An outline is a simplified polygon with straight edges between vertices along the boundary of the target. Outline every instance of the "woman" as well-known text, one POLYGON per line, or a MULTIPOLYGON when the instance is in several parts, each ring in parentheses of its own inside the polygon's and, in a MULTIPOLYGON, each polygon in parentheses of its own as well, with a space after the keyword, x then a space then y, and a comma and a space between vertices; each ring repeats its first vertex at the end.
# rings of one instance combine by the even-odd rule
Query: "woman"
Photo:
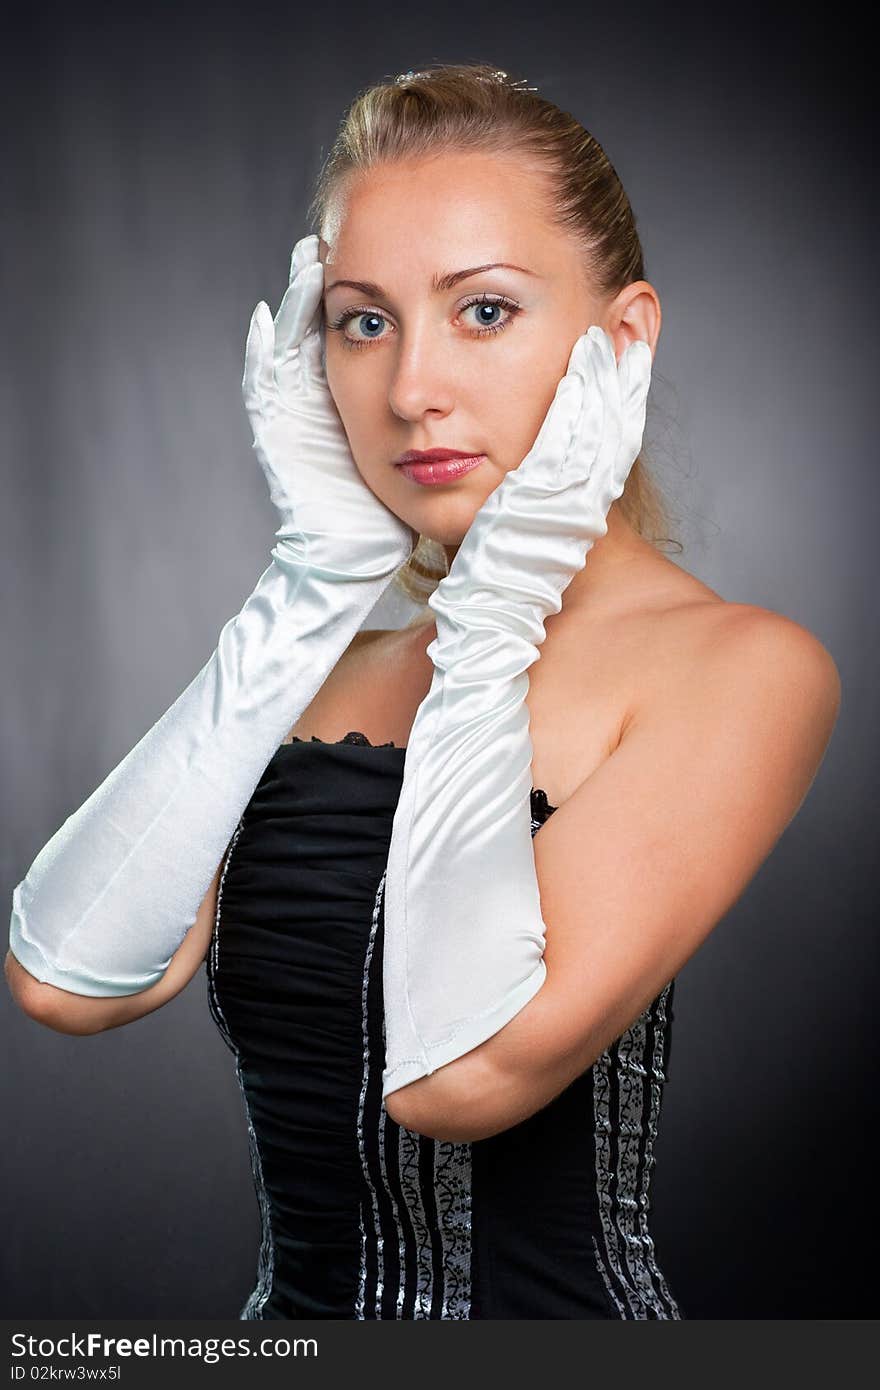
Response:
POLYGON ((186 985, 207 953, 210 1010, 237 1060, 263 1226, 259 1276, 242 1318, 682 1318, 648 1228, 650 1171, 669 1053, 674 977, 745 888, 803 801, 826 747, 840 703, 832 657, 808 631, 770 611, 729 603, 661 555, 646 532, 657 505, 638 455, 661 316, 624 191, 601 149, 569 115, 489 66, 472 65, 405 74, 358 97, 325 166, 314 207, 321 234, 296 243, 289 286, 275 319, 258 304, 247 341, 244 389, 256 450, 281 519, 271 564, 191 686, 42 851, 14 896, 7 973, 16 1000, 33 1017, 71 1034, 113 1028, 158 1008, 186 985), (417 574, 416 537, 440 547, 449 569, 431 594, 426 621, 393 633, 358 631, 387 586, 417 574), (438 448, 458 464, 417 457, 438 448))

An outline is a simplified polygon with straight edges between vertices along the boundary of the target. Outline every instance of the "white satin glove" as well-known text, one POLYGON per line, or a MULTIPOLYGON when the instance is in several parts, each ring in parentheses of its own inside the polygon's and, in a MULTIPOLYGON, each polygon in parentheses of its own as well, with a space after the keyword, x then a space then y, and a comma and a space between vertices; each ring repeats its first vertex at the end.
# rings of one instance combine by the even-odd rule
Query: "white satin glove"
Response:
POLYGON ((538 657, 546 616, 561 611, 561 595, 607 527, 606 514, 623 489, 642 442, 652 359, 648 343, 632 342, 617 365, 612 340, 595 324, 574 345, 566 371, 531 451, 485 500, 463 539, 450 570, 428 601, 436 616, 437 635, 427 649, 435 668, 430 688, 417 713, 407 747, 402 788, 394 819, 385 880, 383 977, 386 1053, 382 1098, 473 1050, 504 1027, 536 994, 546 979, 545 936, 531 834, 532 745, 529 732, 528 669, 538 657))
POLYGON ((76 994, 106 997, 140 992, 160 980, 192 924, 242 813, 274 752, 318 690, 413 547, 413 532, 368 489, 357 470, 323 370, 323 267, 317 257, 318 237, 313 235, 298 241, 291 259, 290 283, 274 321, 262 300, 250 320, 242 387, 257 454, 282 520, 270 563, 241 609, 222 629, 216 651, 179 698, 43 848, 13 895, 9 942, 13 955, 37 979, 76 994))

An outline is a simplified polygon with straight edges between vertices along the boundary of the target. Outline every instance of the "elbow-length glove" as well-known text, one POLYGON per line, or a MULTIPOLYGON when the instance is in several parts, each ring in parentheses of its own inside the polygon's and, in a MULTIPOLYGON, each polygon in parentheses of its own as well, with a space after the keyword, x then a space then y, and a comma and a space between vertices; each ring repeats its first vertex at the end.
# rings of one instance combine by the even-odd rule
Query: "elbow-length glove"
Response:
POLYGON ((37 979, 79 995, 112 996, 139 992, 159 981, 194 920, 237 824, 275 750, 318 690, 413 546, 413 532, 368 489, 357 470, 326 379, 323 361, 323 267, 317 257, 318 237, 300 239, 292 253, 290 281, 274 323, 267 304, 259 302, 250 321, 242 388, 256 452, 282 520, 270 562, 241 611, 222 628, 216 651, 176 701, 43 848, 13 895, 9 943, 13 955, 37 979))
POLYGON ((531 837, 531 760, 527 670, 538 657, 546 617, 562 609, 561 596, 596 541, 607 532, 607 512, 620 495, 641 446, 652 359, 648 343, 632 342, 617 364, 612 340, 594 325, 574 344, 568 367, 532 449, 519 467, 508 473, 478 511, 448 572, 428 601, 436 616, 437 636, 426 649, 435 667, 430 688, 417 713, 406 750, 403 783, 394 818, 385 881, 383 971, 386 1057, 382 1098, 462 1056, 502 1029, 536 994, 545 980, 545 933, 531 837))

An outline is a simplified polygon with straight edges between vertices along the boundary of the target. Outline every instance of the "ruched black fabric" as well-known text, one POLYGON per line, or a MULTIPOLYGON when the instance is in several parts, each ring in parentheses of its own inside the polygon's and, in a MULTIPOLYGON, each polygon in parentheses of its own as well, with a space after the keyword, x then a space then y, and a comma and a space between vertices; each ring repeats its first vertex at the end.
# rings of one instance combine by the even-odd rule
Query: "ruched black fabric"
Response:
MULTIPOLYGON (((662 1090, 668 1071, 673 980, 631 1028, 554 1101, 523 1123, 479 1143, 440 1142, 408 1131, 389 1118, 380 1099, 384 1051, 382 976, 384 877, 395 809, 402 785, 405 750, 351 733, 337 743, 296 740, 277 749, 241 818, 223 864, 214 932, 206 960, 210 1012, 234 1057, 244 1102, 262 1230, 256 1284, 239 1316, 244 1319, 683 1318, 659 1265, 648 1225, 650 1184, 662 1090)), ((542 789, 532 789, 532 834, 555 812, 542 789)))

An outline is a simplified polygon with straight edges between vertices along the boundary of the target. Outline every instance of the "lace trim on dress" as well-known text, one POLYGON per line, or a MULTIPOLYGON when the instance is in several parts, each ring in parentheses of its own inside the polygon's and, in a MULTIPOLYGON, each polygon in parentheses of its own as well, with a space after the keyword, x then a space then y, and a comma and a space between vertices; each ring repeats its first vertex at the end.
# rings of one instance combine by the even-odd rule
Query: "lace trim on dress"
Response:
MULTIPOLYGON (((357 731, 351 731, 341 739, 328 741, 313 735, 310 741, 331 744, 337 743, 356 744, 361 746, 380 747, 395 747, 394 741, 375 745, 362 733, 357 731)), ((292 736, 289 742, 303 742, 307 741, 296 736, 292 736)))
MULTIPOLYGON (((392 741, 379 744, 373 744, 366 735, 359 731, 349 731, 341 740, 325 740, 312 734, 310 741, 326 744, 350 744, 381 748, 397 748, 396 744, 392 741)), ((549 802, 546 792, 541 788, 532 788, 531 793, 532 800, 541 815, 549 816, 558 808, 549 802)), ((287 740, 287 744, 308 741, 294 735, 287 740)), ((404 747, 399 750, 404 752, 404 747)))

